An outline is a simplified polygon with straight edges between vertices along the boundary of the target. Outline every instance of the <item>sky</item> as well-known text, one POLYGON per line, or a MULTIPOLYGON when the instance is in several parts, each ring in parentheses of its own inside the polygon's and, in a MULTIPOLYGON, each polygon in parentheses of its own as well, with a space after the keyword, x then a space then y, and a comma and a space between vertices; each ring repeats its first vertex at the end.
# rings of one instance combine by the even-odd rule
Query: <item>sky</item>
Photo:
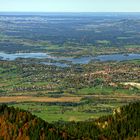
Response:
POLYGON ((0 0, 0 12, 140 12, 140 0, 0 0))

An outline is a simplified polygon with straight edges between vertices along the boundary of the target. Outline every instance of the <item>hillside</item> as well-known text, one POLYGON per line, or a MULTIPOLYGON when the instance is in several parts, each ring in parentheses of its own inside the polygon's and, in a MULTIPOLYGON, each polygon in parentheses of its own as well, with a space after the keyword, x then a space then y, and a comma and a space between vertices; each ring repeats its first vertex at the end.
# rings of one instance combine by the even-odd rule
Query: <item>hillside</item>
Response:
POLYGON ((0 106, 0 139, 9 140, 53 140, 70 139, 77 140, 75 139, 84 140, 92 140, 96 139, 105 140, 132 139, 140 139, 140 102, 136 102, 119 108, 113 111, 113 115, 101 117, 101 118, 95 120, 91 120, 83 122, 64 122, 60 121, 53 124, 50 124, 37 117, 26 111, 18 109, 4 105, 0 106))
POLYGON ((0 140, 2 139, 7 140, 37 140, 54 139, 62 139, 61 134, 59 134, 56 130, 54 126, 40 119, 28 112, 18 109, 16 109, 12 107, 7 107, 6 105, 2 105, 1 107, 0 105, 0 140))

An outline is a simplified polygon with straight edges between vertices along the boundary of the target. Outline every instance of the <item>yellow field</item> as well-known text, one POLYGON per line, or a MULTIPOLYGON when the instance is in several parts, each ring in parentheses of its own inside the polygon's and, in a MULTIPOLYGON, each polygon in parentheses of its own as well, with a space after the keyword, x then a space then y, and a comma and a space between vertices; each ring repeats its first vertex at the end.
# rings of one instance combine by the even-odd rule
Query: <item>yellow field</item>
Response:
POLYGON ((79 102, 81 99, 81 97, 64 97, 56 98, 44 97, 40 97, 26 96, 15 96, 7 97, 9 96, 5 97, 0 97, 0 103, 16 102, 26 102, 24 101, 29 102, 79 102))
POLYGON ((97 99, 110 99, 125 100, 131 101, 134 100, 140 100, 140 96, 136 95, 84 95, 80 96, 73 96, 75 97, 70 96, 66 96, 57 98, 47 97, 42 97, 26 96, 6 96, 0 97, 0 103, 4 103, 17 102, 17 103, 20 102, 80 102, 80 100, 84 97, 89 97, 97 99))

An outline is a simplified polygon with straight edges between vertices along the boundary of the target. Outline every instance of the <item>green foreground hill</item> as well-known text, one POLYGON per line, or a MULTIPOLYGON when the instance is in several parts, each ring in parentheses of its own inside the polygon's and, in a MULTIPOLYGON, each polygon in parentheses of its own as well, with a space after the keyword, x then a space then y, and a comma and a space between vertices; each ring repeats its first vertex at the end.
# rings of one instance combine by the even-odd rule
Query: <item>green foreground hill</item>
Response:
POLYGON ((114 110, 112 115, 108 116, 104 116, 98 119, 94 120, 90 120, 82 122, 64 122, 62 121, 56 122, 52 124, 48 123, 41 119, 31 114, 32 113, 17 108, 9 107, 6 105, 1 105, 0 108, 0 140, 62 140, 60 139, 69 140, 120 140, 135 140, 140 139, 140 102, 135 102, 137 103, 132 103, 128 105, 118 108, 114 110))

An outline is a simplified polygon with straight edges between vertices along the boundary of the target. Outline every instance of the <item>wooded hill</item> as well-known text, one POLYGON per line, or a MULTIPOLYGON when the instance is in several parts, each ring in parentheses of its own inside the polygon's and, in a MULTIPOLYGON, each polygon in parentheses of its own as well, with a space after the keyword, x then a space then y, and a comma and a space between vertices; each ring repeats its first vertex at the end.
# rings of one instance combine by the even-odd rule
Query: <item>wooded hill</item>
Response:
POLYGON ((0 140, 64 140, 98 140, 123 140, 140 139, 140 102, 135 102, 137 103, 132 103, 128 105, 118 108, 114 110, 112 115, 108 116, 104 116, 98 119, 94 120, 90 120, 82 122, 66 122, 60 121, 53 124, 50 124, 26 111, 17 108, 9 107, 6 105, 1 105, 0 108, 0 140))

